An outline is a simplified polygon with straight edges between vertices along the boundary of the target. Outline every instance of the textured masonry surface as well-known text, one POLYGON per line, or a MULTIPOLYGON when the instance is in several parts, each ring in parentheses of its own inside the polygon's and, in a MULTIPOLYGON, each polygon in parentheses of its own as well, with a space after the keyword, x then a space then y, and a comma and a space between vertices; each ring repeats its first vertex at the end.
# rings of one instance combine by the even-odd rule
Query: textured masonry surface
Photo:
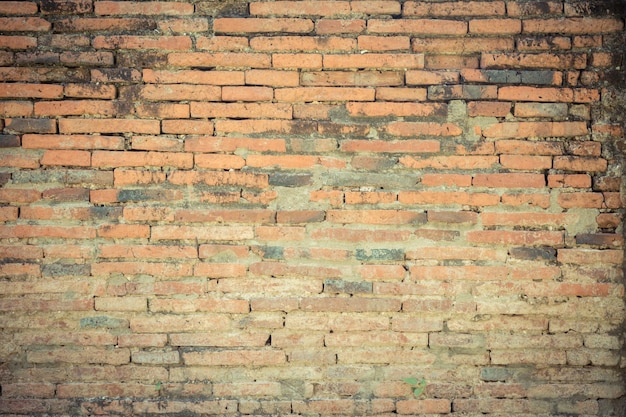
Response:
POLYGON ((169 1, 37 0, 0 2, 0 415, 13 416, 499 416, 626 416, 624 377, 623 176, 624 132, 624 5, 619 1, 369 1, 285 1, 207 0, 169 1), (423 393, 411 391, 422 378, 427 382, 423 393))

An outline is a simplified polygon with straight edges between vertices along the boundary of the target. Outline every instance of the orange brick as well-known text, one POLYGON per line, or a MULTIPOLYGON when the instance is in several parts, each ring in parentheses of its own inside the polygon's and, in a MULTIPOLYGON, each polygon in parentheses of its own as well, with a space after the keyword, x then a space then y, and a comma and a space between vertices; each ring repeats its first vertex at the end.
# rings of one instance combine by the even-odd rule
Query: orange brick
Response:
POLYGON ((568 171, 599 172, 603 172, 607 170, 608 163, 605 159, 601 158, 566 156, 560 156, 554 158, 554 168, 556 169, 568 171))
POLYGON ((206 84, 213 85, 240 85, 244 84, 244 73, 240 71, 204 71, 190 70, 170 71, 147 69, 143 69, 143 78, 144 82, 149 83, 174 84, 179 83, 206 84))
POLYGON ((522 29, 522 21, 517 19, 474 19, 469 22, 469 33, 496 35, 508 35, 521 33, 522 29))
POLYGON ((330 54, 323 56, 323 67, 329 69, 347 69, 370 68, 403 69, 408 68, 424 68, 424 56, 421 54, 407 54, 373 53, 371 54, 352 55, 330 54))
POLYGON ((216 33, 262 33, 275 32, 298 33, 309 33, 314 29, 314 25, 313 21, 309 19, 287 18, 216 18, 213 23, 213 28, 216 33))
POLYGON ((422 35, 463 35, 467 33, 467 23, 462 21, 431 19, 404 19, 382 20, 372 19, 368 21, 367 26, 369 33, 396 33, 422 35))
POLYGON ((85 167, 91 165, 91 153, 87 151, 67 150, 47 150, 44 154, 41 160, 42 165, 69 166, 81 166, 85 167))
POLYGON ((485 102, 473 101, 468 103, 468 114, 470 117, 483 116, 500 117, 504 117, 508 115, 511 111, 511 103, 507 102, 485 102))
POLYGON ((252 2, 250 5, 250 14, 264 16, 300 16, 304 15, 323 16, 328 16, 349 14, 350 10, 350 3, 347 1, 318 1, 303 0, 299 1, 283 1, 276 3, 252 2))
POLYGON ((170 50, 186 50, 191 49, 192 45, 191 38, 187 36, 169 36, 153 37, 141 36, 121 35, 119 36, 96 36, 92 41, 92 47, 99 49, 147 49, 170 50))
POLYGON ((624 24, 620 19, 610 18, 595 18, 587 17, 583 18, 569 17, 571 18, 551 19, 528 19, 524 20, 523 33, 547 33, 570 34, 588 34, 612 32, 619 32, 624 28, 624 24))
POLYGON ((373 101, 375 97, 375 91, 373 88, 343 87, 298 87, 294 88, 280 88, 275 90, 275 97, 277 101, 296 102, 331 101, 373 101))
POLYGON ((168 63, 173 66, 182 67, 208 67, 231 68, 269 68, 272 60, 269 54, 240 52, 217 52, 213 53, 193 52, 181 52, 179 53, 170 53, 167 57, 168 63))
POLYGON ((474 175, 472 183, 473 187, 483 187, 498 188, 502 187, 509 188, 542 188, 546 186, 546 181, 543 174, 503 173, 499 173, 495 174, 478 174, 474 175))
POLYGON ((391 135, 404 136, 458 136, 462 134, 462 130, 456 125, 452 123, 446 123, 442 124, 431 122, 391 122, 385 127, 385 131, 391 135))
POLYGON ((363 35, 358 37, 358 49, 364 51, 408 51, 411 45, 409 36, 373 36, 363 35))
POLYGON ((295 87, 299 85, 300 79, 300 74, 296 71, 263 70, 249 70, 245 72, 245 84, 250 85, 260 85, 276 87, 295 87))
POLYGON ((214 51, 243 51, 249 47, 249 43, 248 38, 244 37, 230 36, 214 36, 210 37, 197 37, 196 44, 197 49, 204 49, 214 51))
POLYGON ((271 62, 271 66, 274 68, 289 69, 321 69, 323 59, 321 54, 309 53, 292 54, 288 53, 278 53, 272 55, 271 62))
POLYGON ((38 98, 57 99, 62 97, 63 93, 63 86, 59 85, 41 84, 3 83, 5 84, 0 84, 0 98, 38 98))
POLYGON ((321 19, 316 21, 316 33, 322 35, 335 34, 350 33, 354 34, 364 32, 366 25, 365 20, 358 19, 352 20, 336 19, 321 19))
POLYGON ((161 130, 159 121, 153 120, 125 119, 59 119, 59 132, 68 134, 81 133, 125 133, 130 132, 134 133, 159 134, 161 130))
POLYGON ((36 14, 38 10, 36 3, 28 1, 5 1, 0 4, 0 14, 5 15, 23 15, 36 14))
POLYGON ((516 231, 494 230, 487 230, 483 231, 471 231, 467 233, 467 238, 468 242, 479 243, 502 244, 509 245, 513 244, 518 245, 549 245, 562 245, 564 241, 564 237, 563 232, 549 231, 516 231))
POLYGON ((585 122, 504 122, 489 127, 483 130, 483 136, 490 138, 513 138, 544 137, 568 137, 586 135, 588 134, 588 129, 585 122))
POLYGON ((412 140, 395 141, 371 140, 346 140, 341 143, 341 150, 345 152, 377 152, 400 153, 427 153, 438 152, 440 149, 440 144, 438 141, 430 140, 412 140))
POLYGON ((50 31, 52 26, 51 23, 44 19, 37 17, 0 17, 0 27, 2 27, 4 32, 15 32, 34 31, 41 32, 50 31))
POLYGON ((212 121, 202 120, 165 120, 161 121, 163 133, 176 134, 205 135, 211 135, 214 131, 214 125, 212 121))
POLYGON ((411 42, 411 49, 415 52, 434 54, 454 54, 458 55, 473 54, 479 52, 514 50, 514 42, 513 38, 502 38, 471 38, 466 39, 462 38, 413 38, 411 42))
POLYGON ((170 32, 177 33, 200 32, 206 32, 210 29, 208 23, 206 19, 198 18, 171 18, 158 21, 158 27, 161 31, 166 33, 170 32))
POLYGON ((550 69, 585 69, 587 65, 587 58, 586 54, 574 54, 570 53, 566 54, 536 53, 538 54, 518 53, 497 54, 487 53, 481 54, 480 65, 481 68, 498 68, 517 69, 526 68, 537 69, 541 68, 550 69))
POLYGON ((538 156, 516 155, 506 155, 504 154, 500 156, 500 163, 504 168, 524 170, 528 170, 530 171, 540 169, 548 169, 552 168, 552 157, 548 156, 538 156))
POLYGON ((311 37, 289 36, 275 36, 273 37, 255 37, 250 40, 250 47, 255 50, 264 51, 276 51, 295 52, 299 51, 332 52, 346 52, 354 50, 357 44, 356 40, 338 37, 311 37))
POLYGON ((149 15, 189 15, 193 14, 194 8, 192 4, 180 3, 181 4, 162 1, 156 1, 147 3, 139 2, 134 2, 102 1, 95 3, 94 12, 98 15, 149 15))
POLYGON ((285 139, 242 138, 232 137, 198 137, 185 139, 184 151, 191 152, 233 152, 239 149, 246 149, 251 151, 264 152, 286 152, 286 143, 285 139))
POLYGON ((228 86, 224 86, 222 89, 222 101, 271 101, 273 98, 273 89, 268 87, 228 86))
POLYGON ((461 3, 448 1, 448 2, 435 3, 420 1, 409 1, 404 4, 404 9, 403 14, 407 16, 441 16, 445 17, 452 16, 480 16, 505 15, 505 5, 503 1, 495 1, 491 2, 481 1, 467 2, 461 3))
POLYGON ((387 87, 378 87, 376 90, 376 101, 414 102, 417 101, 425 101, 427 98, 427 90, 424 88, 409 88, 387 87))

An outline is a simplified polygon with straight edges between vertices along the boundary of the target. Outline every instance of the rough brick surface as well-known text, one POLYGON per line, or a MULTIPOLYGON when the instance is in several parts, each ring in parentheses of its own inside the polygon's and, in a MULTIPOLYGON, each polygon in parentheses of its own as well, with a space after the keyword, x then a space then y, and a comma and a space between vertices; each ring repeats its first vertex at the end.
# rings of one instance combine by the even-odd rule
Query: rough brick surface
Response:
POLYGON ((626 416, 623 183, 624 151, 624 8, 620 1, 580 0, 178 0, 21 0, 0 2, 0 413, 4 416, 459 416, 556 416, 619 417, 626 416))

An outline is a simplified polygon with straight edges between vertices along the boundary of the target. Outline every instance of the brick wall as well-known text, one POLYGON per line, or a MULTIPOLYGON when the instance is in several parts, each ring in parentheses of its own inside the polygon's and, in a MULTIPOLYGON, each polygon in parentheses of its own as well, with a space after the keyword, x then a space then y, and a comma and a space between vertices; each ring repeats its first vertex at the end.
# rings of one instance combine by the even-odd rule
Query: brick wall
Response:
POLYGON ((624 148, 624 6, 618 1, 274 1, 218 0, 178 1, 33 0, 0 2, 0 414, 15 416, 97 415, 344 416, 624 416, 624 322, 622 174, 624 148))

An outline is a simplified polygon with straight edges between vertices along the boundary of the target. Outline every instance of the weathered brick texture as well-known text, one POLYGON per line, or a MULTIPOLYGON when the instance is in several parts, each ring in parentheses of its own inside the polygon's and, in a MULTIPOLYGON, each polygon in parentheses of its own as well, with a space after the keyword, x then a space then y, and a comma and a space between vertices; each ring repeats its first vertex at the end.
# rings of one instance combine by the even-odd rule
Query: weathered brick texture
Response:
POLYGON ((0 416, 410 416, 626 416, 623 198, 625 86, 624 53, 626 10, 621 1, 605 0, 329 0, 182 0, 178 1, 20 0, 0 3, 0 416))

